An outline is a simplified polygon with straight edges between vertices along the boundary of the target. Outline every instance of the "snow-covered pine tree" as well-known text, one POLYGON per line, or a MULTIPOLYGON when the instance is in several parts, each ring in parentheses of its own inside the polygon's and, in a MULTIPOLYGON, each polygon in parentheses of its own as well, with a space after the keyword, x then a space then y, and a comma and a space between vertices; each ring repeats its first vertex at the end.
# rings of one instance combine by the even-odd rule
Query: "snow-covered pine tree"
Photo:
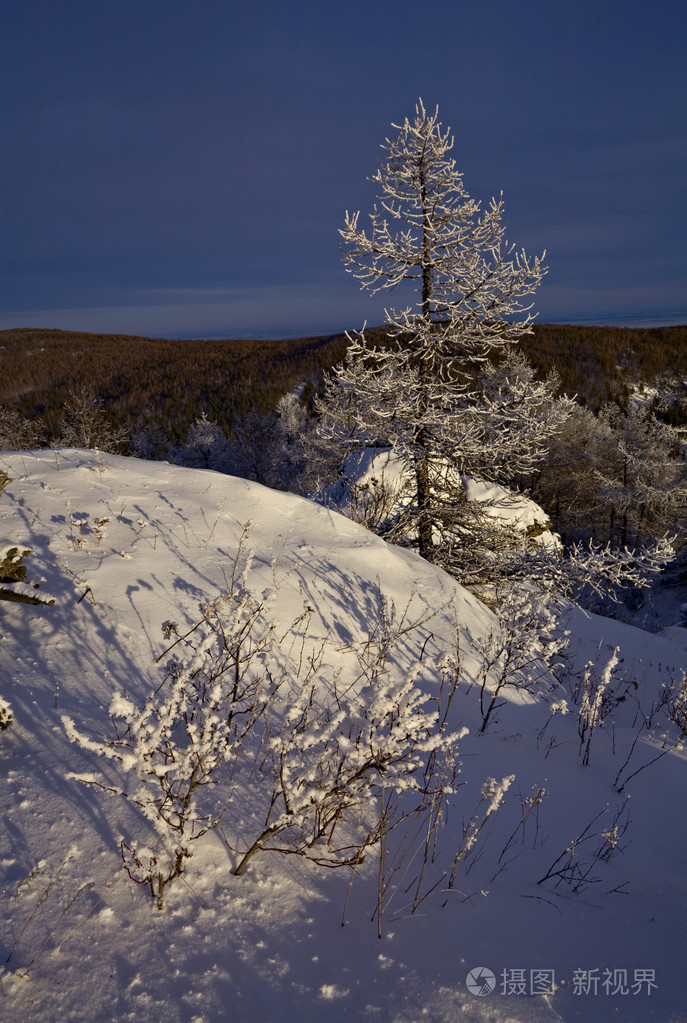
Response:
POLYGON ((180 464, 192 467, 208 468, 217 471, 228 471, 231 466, 230 445, 226 435, 217 422, 208 418, 207 413, 204 412, 196 418, 188 430, 185 442, 175 454, 176 458, 180 464))
MULTIPOLYGON (((602 499, 609 515, 608 538, 613 547, 634 549, 662 537, 668 532, 682 532, 687 506, 687 470, 684 441, 680 431, 658 419, 644 403, 632 401, 625 413, 615 405, 604 406, 599 419, 614 431, 618 442, 614 463, 600 467, 597 476, 602 499)), ((679 545, 684 551, 685 539, 680 536, 679 545)))
POLYGON ((531 259, 505 240, 503 199, 492 199, 484 211, 468 194, 450 153, 454 138, 419 101, 413 121, 405 120, 393 141, 386 140, 387 158, 372 179, 380 188, 379 206, 375 205, 369 233, 359 225, 359 213, 347 214, 342 234, 344 264, 366 290, 375 293, 411 283, 419 297, 414 306, 387 312, 388 342, 368 345, 364 331, 350 343, 345 363, 335 370, 319 408, 322 424, 340 441, 345 437, 350 449, 382 443, 404 462, 410 490, 389 538, 415 545, 424 558, 443 565, 471 541, 471 518, 478 510, 465 498, 465 475, 502 483, 531 471, 546 441, 567 419, 572 402, 555 398, 553 382, 533 382, 520 365, 498 376, 492 367, 489 387, 482 384, 482 374, 493 358, 499 363, 531 328, 531 297, 546 272, 542 256, 531 259))
POLYGON ((90 387, 84 386, 80 390, 71 393, 64 406, 64 414, 61 425, 61 434, 54 446, 60 446, 90 449, 113 453, 117 453, 128 440, 127 429, 113 426, 109 421, 104 408, 104 402, 90 387))
POLYGON ((37 421, 32 421, 25 418, 14 408, 9 405, 0 405, 0 450, 24 450, 42 446, 43 442, 41 427, 37 421))
POLYGON ((618 443, 617 435, 606 419, 602 420, 588 407, 575 405, 573 412, 561 431, 549 443, 547 453, 530 482, 531 495, 550 515, 554 527, 566 543, 608 540, 608 501, 601 489, 600 474, 605 474, 607 467, 616 464, 618 443))

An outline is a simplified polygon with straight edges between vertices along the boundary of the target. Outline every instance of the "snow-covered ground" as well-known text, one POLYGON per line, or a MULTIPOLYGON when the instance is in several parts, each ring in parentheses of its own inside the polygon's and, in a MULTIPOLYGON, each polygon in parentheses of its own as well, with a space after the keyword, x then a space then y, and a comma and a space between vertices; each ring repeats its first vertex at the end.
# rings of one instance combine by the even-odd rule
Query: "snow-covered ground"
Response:
MULTIPOLYGON (((352 483, 357 488, 359 511, 371 503, 363 495, 369 490, 379 495, 388 494, 387 513, 392 512, 394 502, 405 503, 409 478, 412 494, 412 477, 405 462, 389 449, 370 447, 348 457, 340 480, 324 489, 323 502, 350 514, 355 504, 352 483)), ((519 533, 531 531, 539 537, 539 542, 555 547, 560 544, 560 538, 550 531, 551 523, 542 508, 527 497, 496 484, 473 479, 469 476, 455 474, 446 463, 444 469, 447 480, 455 488, 464 487, 466 500, 479 504, 482 512, 486 517, 508 524, 519 533)))
MULTIPOLYGON (((613 685, 625 697, 593 735, 588 767, 581 762, 577 707, 568 699, 570 714, 551 714, 551 704, 566 696, 551 678, 534 694, 505 690, 508 701, 480 736, 478 648, 495 626, 491 613, 445 574, 331 511, 303 499, 215 473, 86 452, 58 450, 2 454, 0 466, 14 479, 0 499, 1 541, 28 545, 27 575, 57 599, 53 607, 0 603, 0 695, 11 704, 15 724, 0 736, 2 772, 2 943, 0 1019, 11 1021, 196 1021, 350 1021, 523 1023, 560 1020, 687 1021, 687 834, 685 753, 673 750, 630 777, 662 751, 660 738, 637 730, 664 682, 680 679, 687 665, 687 631, 674 627, 657 636, 608 619, 571 613, 569 660, 579 668, 593 660, 599 674, 619 647, 613 685), (168 620, 189 628, 199 619, 198 605, 223 593, 247 523, 248 544, 255 554, 247 581, 254 591, 274 590, 273 615, 285 627, 311 606, 307 641, 345 671, 352 650, 378 617, 381 598, 428 620, 403 638, 402 658, 436 658, 453 647, 459 623, 463 682, 452 706, 453 725, 470 729, 460 743, 460 775, 430 874, 454 856, 487 778, 515 776, 504 801, 461 866, 451 891, 441 884, 412 914, 407 907, 412 864, 384 914, 381 940, 375 919, 378 861, 371 853, 352 887, 341 926, 351 872, 313 865, 301 857, 267 853, 255 857, 241 877, 231 874, 237 859, 217 830, 197 841, 185 874, 170 885, 162 913, 122 869, 118 835, 143 826, 134 807, 67 776, 102 769, 98 759, 67 739, 62 715, 93 738, 112 735, 107 709, 116 690, 141 704, 162 679, 157 659, 169 644, 160 628, 168 620), (585 884, 544 876, 572 856, 585 884), (622 834, 614 855, 603 835, 617 818, 622 834), (547 792, 522 825, 525 800, 542 787, 547 792), (494 991, 474 993, 484 981, 494 974, 494 991)), ((227 839, 241 845, 241 809, 225 826, 227 839)))

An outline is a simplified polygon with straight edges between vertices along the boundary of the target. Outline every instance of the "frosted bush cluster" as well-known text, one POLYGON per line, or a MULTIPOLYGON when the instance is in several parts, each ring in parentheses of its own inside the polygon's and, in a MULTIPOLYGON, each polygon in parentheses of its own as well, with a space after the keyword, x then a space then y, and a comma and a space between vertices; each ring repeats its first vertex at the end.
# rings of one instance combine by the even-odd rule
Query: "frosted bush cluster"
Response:
POLYGON ((98 741, 82 734, 68 716, 62 720, 70 740, 110 762, 116 771, 71 775, 79 781, 128 800, 148 823, 138 836, 121 838, 120 849, 125 868, 134 881, 148 884, 160 909, 166 885, 182 873, 195 839, 219 826, 236 859, 234 873, 241 875, 253 856, 264 850, 296 853, 333 866, 360 862, 365 849, 375 845, 393 824, 394 814, 419 813, 454 790, 458 734, 447 727, 446 712, 452 694, 444 672, 419 663, 402 671, 394 658, 399 637, 419 625, 396 617, 395 609, 380 598, 380 613, 369 634, 353 644, 355 670, 344 674, 327 661, 327 643, 313 651, 305 641, 312 608, 306 605, 293 627, 281 635, 268 613, 274 590, 256 598, 245 585, 251 559, 247 557, 241 573, 235 571, 230 593, 201 607, 202 618, 183 635, 171 621, 163 623, 163 634, 173 641, 163 679, 140 708, 126 693, 116 693, 109 706, 115 737, 98 741), (242 847, 232 835, 252 831, 255 839, 242 847))

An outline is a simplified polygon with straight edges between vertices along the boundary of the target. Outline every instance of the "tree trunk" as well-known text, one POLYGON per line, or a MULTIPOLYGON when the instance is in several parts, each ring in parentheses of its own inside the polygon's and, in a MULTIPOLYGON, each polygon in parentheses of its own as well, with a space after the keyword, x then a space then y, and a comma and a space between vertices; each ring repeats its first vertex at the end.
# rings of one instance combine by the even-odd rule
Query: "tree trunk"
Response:
POLYGON ((430 477, 427 452, 416 461, 416 481, 418 512, 418 549, 421 556, 429 562, 433 561, 434 551, 431 508, 430 477))
MULTIPOLYGON (((425 425, 426 416, 429 410, 431 389, 431 371, 425 342, 419 356, 418 372, 420 384, 419 416, 421 425, 416 435, 416 441, 419 448, 415 463, 418 515, 418 549, 421 556, 432 563, 434 555, 432 521, 432 503, 430 469, 431 441, 425 425)), ((423 215, 421 264, 422 268, 422 304, 423 330, 427 339, 431 322, 431 247, 430 240, 431 220, 425 180, 423 152, 419 160, 420 186, 423 215)))

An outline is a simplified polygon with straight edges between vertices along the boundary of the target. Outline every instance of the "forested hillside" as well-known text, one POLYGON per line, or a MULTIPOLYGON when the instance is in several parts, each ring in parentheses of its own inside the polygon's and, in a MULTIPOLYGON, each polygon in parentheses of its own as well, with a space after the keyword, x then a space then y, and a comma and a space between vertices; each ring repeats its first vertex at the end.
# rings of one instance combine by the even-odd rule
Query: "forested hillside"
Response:
POLYGON ((262 414, 272 409, 281 395, 304 381, 316 381, 322 369, 327 369, 343 355, 346 343, 343 335, 279 341, 223 340, 173 340, 121 335, 102 335, 55 330, 19 329, 0 332, 0 404, 9 405, 28 420, 38 419, 49 435, 57 436, 66 400, 86 387, 102 399, 113 423, 131 433, 152 423, 172 441, 185 436, 193 420, 204 412, 225 429, 252 409, 262 414))
MULTIPOLYGON (((343 334, 294 340, 170 340, 121 335, 100 335, 57 330, 17 329, 0 332, 0 402, 29 420, 37 420, 50 439, 58 435, 65 402, 86 386, 102 399, 113 423, 131 433, 154 423, 171 441, 184 438, 194 419, 204 413, 226 430, 252 410, 262 415, 273 409, 281 394, 305 382, 307 391, 316 385, 322 372, 342 358, 347 343, 343 334)), ((641 329, 540 324, 519 345, 541 375, 555 369, 561 377, 561 389, 595 411, 609 400, 624 404, 632 385, 672 381, 684 388, 687 371, 687 326, 641 329)), ((385 332, 384 327, 366 331, 368 341, 385 332)), ((671 415, 680 419, 682 415, 677 409, 671 415)))
POLYGON ((543 324, 534 326, 534 333, 521 341, 520 347, 534 367, 543 374, 553 368, 560 374, 562 392, 577 396, 577 401, 596 412, 605 402, 612 401, 624 406, 631 388, 643 383, 653 385, 679 384, 684 395, 687 372, 687 326, 669 326, 650 328, 543 324))

